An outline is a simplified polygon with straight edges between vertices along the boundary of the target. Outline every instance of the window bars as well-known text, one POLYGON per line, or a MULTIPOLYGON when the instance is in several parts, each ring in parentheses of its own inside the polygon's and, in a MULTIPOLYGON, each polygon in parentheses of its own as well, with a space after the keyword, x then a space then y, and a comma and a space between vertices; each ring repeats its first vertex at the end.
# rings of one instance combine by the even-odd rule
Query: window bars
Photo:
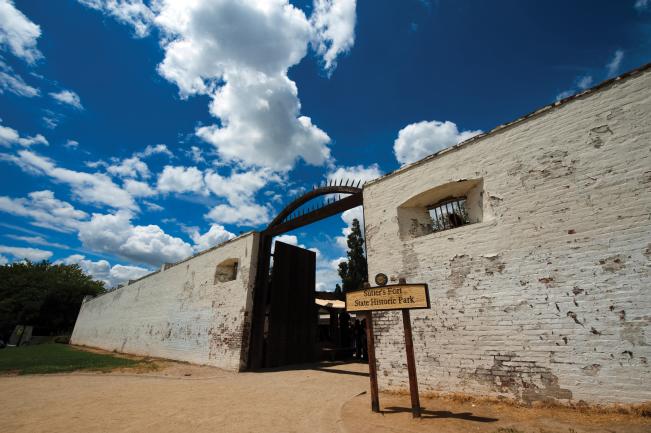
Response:
POLYGON ((470 223, 470 221, 466 206, 466 197, 458 197, 460 198, 447 199, 427 208, 432 220, 432 226, 433 232, 441 231, 465 225, 470 223))

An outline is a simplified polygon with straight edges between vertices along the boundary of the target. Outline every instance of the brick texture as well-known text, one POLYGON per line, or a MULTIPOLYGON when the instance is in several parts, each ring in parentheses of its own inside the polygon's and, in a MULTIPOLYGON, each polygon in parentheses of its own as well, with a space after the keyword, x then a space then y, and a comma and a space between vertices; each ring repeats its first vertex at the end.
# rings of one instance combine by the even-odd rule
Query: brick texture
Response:
MULTIPOLYGON (((509 397, 528 402, 540 400, 630 403, 651 400, 651 278, 651 72, 642 72, 457 148, 401 170, 364 187, 364 208, 370 278, 382 271, 394 281, 403 276, 409 282, 428 283, 433 308, 411 312, 420 391, 455 392, 509 397), (398 206, 423 191, 462 179, 483 179, 483 222, 402 240, 398 206)), ((408 385, 401 318, 398 312, 374 313, 380 386, 384 389, 405 389, 408 385)))

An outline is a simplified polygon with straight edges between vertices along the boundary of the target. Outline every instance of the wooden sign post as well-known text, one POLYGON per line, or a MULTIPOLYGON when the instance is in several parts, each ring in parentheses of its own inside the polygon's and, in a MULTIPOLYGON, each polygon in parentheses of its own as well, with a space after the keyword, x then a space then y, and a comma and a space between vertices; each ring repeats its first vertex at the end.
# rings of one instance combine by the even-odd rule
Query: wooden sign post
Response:
POLYGON ((408 373, 413 417, 417 418, 421 416, 413 342, 410 317, 410 309, 417 309, 430 308, 429 292, 426 284, 406 284, 405 279, 399 279, 400 284, 371 287, 367 282, 363 290, 346 292, 346 312, 366 312, 367 323, 366 327, 369 362, 369 373, 371 385, 371 407, 374 412, 380 412, 379 404, 377 375, 372 317, 372 311, 379 310, 402 310, 408 373))

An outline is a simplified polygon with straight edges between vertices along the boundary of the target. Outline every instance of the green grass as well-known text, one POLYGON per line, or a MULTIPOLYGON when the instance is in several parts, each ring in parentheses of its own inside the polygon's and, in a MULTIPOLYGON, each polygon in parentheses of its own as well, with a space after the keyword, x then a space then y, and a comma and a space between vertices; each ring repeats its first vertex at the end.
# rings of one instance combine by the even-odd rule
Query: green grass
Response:
POLYGON ((63 344, 42 344, 33 346, 15 347, 9 347, 0 350, 0 374, 6 373, 29 374, 42 374, 68 372, 78 370, 91 370, 108 371, 115 368, 128 367, 133 367, 141 363, 139 361, 83 351, 63 344))

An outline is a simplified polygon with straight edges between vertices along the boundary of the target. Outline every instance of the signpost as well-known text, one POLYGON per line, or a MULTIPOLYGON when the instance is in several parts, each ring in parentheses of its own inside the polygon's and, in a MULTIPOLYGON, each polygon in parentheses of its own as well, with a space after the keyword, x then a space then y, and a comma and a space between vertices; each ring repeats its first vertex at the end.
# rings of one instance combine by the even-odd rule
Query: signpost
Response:
POLYGON ((366 282, 363 290, 346 292, 346 312, 366 312, 366 328, 367 336, 369 364, 369 371, 371 386, 371 407, 374 412, 379 412, 379 402, 372 316, 372 311, 379 310, 402 310, 403 323, 412 409, 412 417, 421 417, 421 411, 419 399, 410 316, 410 309, 425 309, 430 308, 429 290, 426 284, 406 284, 405 279, 400 279, 398 285, 384 285, 372 287, 366 282))

